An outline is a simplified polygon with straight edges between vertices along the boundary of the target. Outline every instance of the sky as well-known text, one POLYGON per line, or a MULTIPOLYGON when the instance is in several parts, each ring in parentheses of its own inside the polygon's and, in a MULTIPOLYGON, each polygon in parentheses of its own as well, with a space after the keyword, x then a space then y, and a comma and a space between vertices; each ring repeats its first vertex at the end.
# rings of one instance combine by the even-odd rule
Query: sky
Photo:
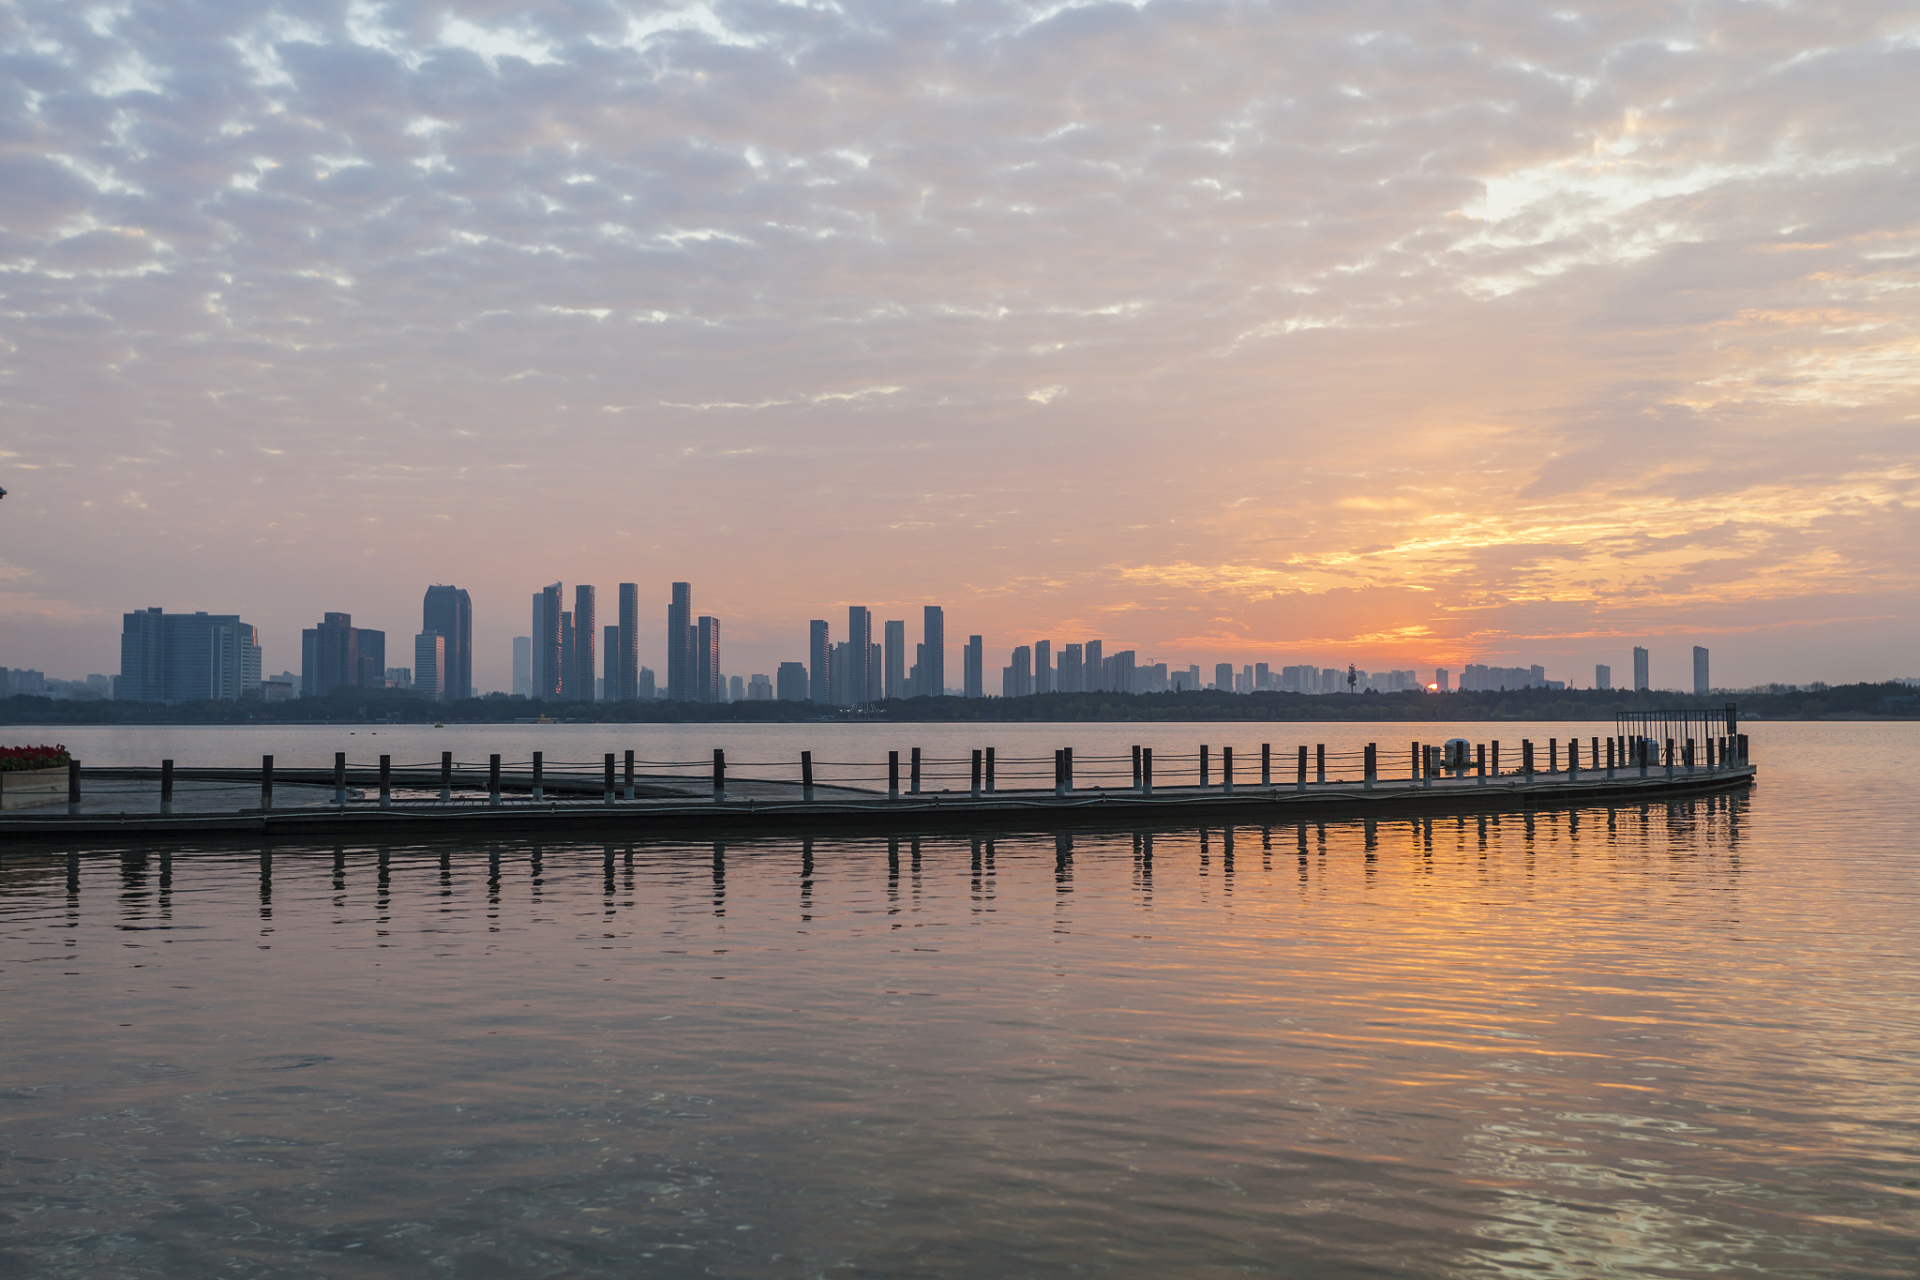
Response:
POLYGON ((1649 646, 1656 686, 1688 683, 1690 645, 1711 647, 1716 685, 1920 676, 1920 12, 1910 3, 1068 3, 365 3, 0 0, 0 537, 0 663, 69 678, 116 671, 121 614, 142 607, 236 613, 261 628, 266 670, 299 669, 300 629, 341 610, 408 653, 426 584, 464 585, 474 596, 476 685, 508 688, 510 647, 545 584, 641 587, 643 663, 662 669, 669 583, 692 581, 696 610, 722 617, 725 671, 743 676, 806 657, 806 622, 861 604, 918 632, 921 604, 945 605, 952 680, 966 635, 984 635, 990 684, 1013 644, 1098 639, 1150 661, 1416 668, 1538 664, 1579 686, 1649 646))

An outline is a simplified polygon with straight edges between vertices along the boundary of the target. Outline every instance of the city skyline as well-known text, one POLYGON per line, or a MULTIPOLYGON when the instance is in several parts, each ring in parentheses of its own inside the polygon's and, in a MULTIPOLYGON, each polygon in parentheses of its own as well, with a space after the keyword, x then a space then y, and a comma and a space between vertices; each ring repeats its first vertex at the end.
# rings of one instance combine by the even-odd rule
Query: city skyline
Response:
POLYGON ((767 672, 792 657, 790 625, 859 603, 887 620, 935 598, 997 650, 1051 636, 1218 663, 1353 652, 1392 669, 1529 664, 1581 672, 1637 642, 1664 652, 1717 649, 1722 683, 1869 679, 1904 671, 1919 618, 1919 244, 1909 211, 1912 14, 1901 6, 1480 11, 1175 5, 1033 11, 902 4, 871 10, 675 9, 631 31, 614 7, 420 14, 296 4, 284 22, 256 10, 80 9, 28 0, 10 78, 16 139, 0 201, 9 235, 0 441, 0 664, 106 671, 120 614, 148 606, 245 614, 278 668, 323 610, 346 610, 409 645, 422 580, 467 584, 478 687, 503 689, 530 582, 701 582, 734 666, 767 672))

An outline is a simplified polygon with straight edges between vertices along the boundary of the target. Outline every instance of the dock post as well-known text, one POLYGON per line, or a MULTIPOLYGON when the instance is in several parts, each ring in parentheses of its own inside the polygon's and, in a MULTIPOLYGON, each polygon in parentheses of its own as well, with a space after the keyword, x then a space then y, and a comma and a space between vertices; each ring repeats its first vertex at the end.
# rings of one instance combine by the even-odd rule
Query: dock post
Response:
POLYGON ((1153 792, 1152 759, 1152 749, 1144 747, 1140 749, 1140 761, 1141 795, 1151 796, 1153 792))
MULTIPOLYGON (((1615 764, 1615 754, 1614 739, 1610 736, 1607 740, 1605 762, 1606 777, 1610 780, 1614 778, 1615 764)), ((1595 768, 1600 767, 1599 759, 1596 753, 1595 768)))
POLYGON ((1061 749, 1056 748, 1053 754, 1054 772, 1054 793, 1056 798, 1064 796, 1064 763, 1061 749))
POLYGON ((714 748, 713 753, 713 798, 715 803, 722 803, 725 799, 725 761, 723 748, 714 748))
POLYGON ((1674 738, 1667 738, 1665 753, 1666 757, 1665 766, 1667 778, 1672 778, 1675 772, 1676 760, 1676 747, 1674 738))
POLYGON ((441 755, 440 790, 440 798, 443 803, 450 802, 451 798, 453 765, 452 751, 443 751, 441 755))
POLYGON ((1231 746, 1222 746, 1222 794, 1233 794, 1233 759, 1231 746))
POLYGON ((1316 744, 1316 783, 1324 785, 1326 780, 1325 744, 1316 744))
POLYGON ((624 799, 629 802, 633 801, 635 797, 635 751, 629 748, 624 754, 624 799))
POLYGON ((346 756, 344 752, 336 752, 334 764, 334 800, 337 805, 345 806, 346 798, 346 756))
POLYGON ((489 758, 489 804, 493 807, 499 807, 501 803, 501 755, 492 753, 489 758))
POLYGON ((383 809, 391 808, 391 756, 384 754, 379 757, 379 807, 383 809))
POLYGON ((1297 762, 1296 790, 1304 792, 1307 785, 1307 747, 1303 744, 1298 747, 1297 762))
POLYGON ((899 781, 900 783, 899 753, 896 749, 888 753, 888 800, 898 800, 900 794, 899 781))
MULTIPOLYGON (((811 751, 803 751, 801 755, 803 801, 809 803, 814 802, 813 760, 811 751)), ((977 790, 977 768, 976 770, 976 792, 977 790)))
POLYGON ((995 780, 995 748, 985 748, 985 790, 988 794, 992 794, 996 791, 995 780))
POLYGON ((1523 739, 1521 744, 1522 750, 1522 772, 1528 782, 1531 782, 1534 774, 1534 745, 1530 739, 1523 739))
POLYGON ((80 811, 82 798, 81 775, 81 759, 70 757, 68 769, 68 803, 67 810, 69 815, 77 815, 80 811))
POLYGON ((263 812, 271 811, 273 805, 273 788, 274 756, 263 754, 261 770, 261 800, 260 807, 263 812))
POLYGON ((1411 744, 1410 771, 1410 783, 1417 785, 1422 777, 1421 743, 1415 742, 1411 744))
POLYGON ((1422 775, 1421 784, 1423 788, 1431 788, 1436 767, 1436 758, 1439 748, 1433 745, 1424 745, 1422 752, 1422 775))
POLYGON ((1132 785, 1135 790, 1139 789, 1142 784, 1142 748, 1136 744, 1131 747, 1132 763, 1132 785))
POLYGON ((1549 738, 1549 767, 1547 772, 1551 774, 1559 772, 1558 753, 1558 738, 1549 738))
POLYGON ((1477 786, 1485 787, 1487 776, 1487 748, 1485 743, 1476 744, 1476 760, 1477 786))
POLYGON ((1749 736, 1743 733, 1738 735, 1738 742, 1739 762, 1743 767, 1750 764, 1749 751, 1749 736))
POLYGON ((922 752, 920 747, 911 748, 910 767, 910 794, 920 795, 922 787, 922 752))
POLYGON ((1074 791, 1073 750, 1070 746, 1062 750, 1063 766, 1063 794, 1070 794, 1074 791))
POLYGON ((1576 780, 1579 770, 1579 738, 1569 738, 1568 751, 1568 773, 1570 781, 1576 780))
POLYGON ((1364 766, 1363 787, 1370 790, 1374 787, 1377 776, 1377 745, 1369 742, 1364 749, 1364 766))
POLYGON ((1208 744, 1201 744, 1199 751, 1199 786, 1203 790, 1209 786, 1210 779, 1209 768, 1210 758, 1208 744))
POLYGON ((982 761, 983 757, 981 749, 973 749, 971 763, 971 794, 973 799, 977 800, 981 798, 982 792, 982 761))
POLYGON ((161 815, 171 815, 173 807, 174 760, 164 758, 161 764, 161 788, 160 809, 161 815))
POLYGON ((1272 786, 1271 769, 1271 745, 1264 742, 1261 746, 1261 786, 1268 787, 1272 786))
POLYGON ((543 798, 544 757, 542 751, 535 751, 532 757, 532 780, 531 797, 535 802, 543 798))
POLYGON ((1489 764, 1489 775, 1496 780, 1500 777, 1500 743, 1497 739, 1490 743, 1488 754, 1489 764))
POLYGON ((1684 741, 1682 759, 1685 772, 1690 775, 1695 771, 1695 739, 1689 737, 1684 741))
POLYGON ((615 757, 613 753, 608 752, 604 754, 604 804, 609 807, 615 805, 616 795, 615 768, 615 757))

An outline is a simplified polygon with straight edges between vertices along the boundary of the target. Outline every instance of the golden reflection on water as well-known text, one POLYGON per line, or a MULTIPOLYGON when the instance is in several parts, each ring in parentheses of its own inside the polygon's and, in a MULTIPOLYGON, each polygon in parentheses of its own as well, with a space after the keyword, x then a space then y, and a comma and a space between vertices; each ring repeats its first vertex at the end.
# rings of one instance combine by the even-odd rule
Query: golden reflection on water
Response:
POLYGON ((879 1274, 1299 1272, 1322 1275, 1888 1274, 1915 1233, 1912 1064, 1920 1053, 1920 984, 1899 874, 1869 837, 1863 862, 1770 838, 1750 795, 1663 806, 1274 826, 628 844, 106 850, 0 857, 0 983, 19 1020, 47 1033, 4 1042, 0 1127, 25 1260, 79 1267, 103 1213, 128 1223, 128 1255, 157 1274, 205 1274, 244 1254, 291 1275, 353 1263, 375 1274, 490 1267, 500 1274, 629 1274, 642 1262, 742 1274, 822 1273, 842 1264, 879 1274))

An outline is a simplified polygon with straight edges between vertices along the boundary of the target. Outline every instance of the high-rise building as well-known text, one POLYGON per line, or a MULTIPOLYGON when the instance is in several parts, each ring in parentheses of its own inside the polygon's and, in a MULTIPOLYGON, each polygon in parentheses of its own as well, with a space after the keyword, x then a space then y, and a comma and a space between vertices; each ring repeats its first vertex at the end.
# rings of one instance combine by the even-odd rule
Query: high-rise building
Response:
POLYGON ((747 684, 746 696, 748 701, 774 701, 774 691, 773 684, 765 674, 754 673, 747 684))
POLYGON ((1272 681, 1270 666, 1266 663, 1259 663, 1254 665, 1254 679, 1253 688, 1257 691, 1265 691, 1270 689, 1272 681))
POLYGON ((640 701, 649 702, 657 699, 661 692, 657 686, 655 672, 650 668, 643 666, 639 668, 638 679, 638 689, 637 696, 640 701))
POLYGON ((899 699, 907 696, 905 687, 906 647, 906 625, 904 620, 889 620, 884 623, 884 678, 882 694, 885 699, 899 699))
MULTIPOLYGON (((321 697, 337 687, 362 687, 362 659, 359 629, 353 627, 350 613, 327 612, 317 627, 303 630, 302 697, 321 697)), ((379 669, 384 680, 384 660, 379 669)))
POLYGON ((944 680, 944 609, 940 606, 923 606, 923 640, 924 650, 920 658, 919 692, 927 696, 943 696, 946 691, 944 680))
POLYGON ((128 700, 176 702, 206 700, 232 701, 261 694, 262 657, 257 628, 234 615, 166 614, 158 607, 124 615, 121 642, 121 669, 115 697, 128 700))
POLYGON ((849 606, 848 690, 850 697, 849 705, 859 705, 868 701, 867 693, 871 680, 869 669, 870 654, 873 647, 870 610, 861 606, 849 606))
POLYGON ((690 583, 678 582, 672 584, 667 624, 667 698, 677 702, 691 702, 700 700, 697 693, 693 653, 695 642, 690 583))
POLYGON ((1060 693, 1078 693, 1083 691, 1083 665, 1084 653, 1083 646, 1077 642, 1064 645, 1057 662, 1054 688, 1060 693))
POLYGON ((532 670, 531 663, 532 641, 531 637, 521 636, 512 639, 512 680, 511 693, 524 697, 530 696, 532 685, 532 670))
POLYGON ((1434 686, 1436 691, 1444 693, 1451 691, 1451 675, 1449 669, 1439 667, 1435 672, 1434 686))
POLYGON ((1103 660, 1103 680, 1107 690, 1118 693, 1131 694, 1139 692, 1136 681, 1136 652, 1132 650, 1123 650, 1103 660))
POLYGON ((1019 646, 1012 649, 1010 666, 1003 668, 1002 696, 1008 698, 1028 696, 1033 693, 1032 649, 1028 646, 1019 646))
POLYGON ((778 667, 775 675, 777 699, 783 701, 804 702, 810 698, 807 666, 798 662, 781 662, 778 667))
POLYGON ((551 701, 560 697, 564 667, 563 660, 562 583, 556 582, 534 595, 532 627, 532 698, 551 701))
POLYGON ((597 671, 596 592, 592 586, 578 585, 575 592, 575 606, 568 617, 567 652, 563 683, 563 698, 570 700, 593 701, 597 671))
POLYGON ((620 583, 618 587, 617 623, 612 632, 616 637, 611 646, 618 652, 608 675, 609 699, 620 701, 634 700, 638 695, 638 676, 639 612, 637 583, 620 583))
POLYGON ((808 668, 809 672, 809 699, 820 705, 833 705, 832 689, 829 626, 825 620, 812 620, 809 624, 808 668))
POLYGON ((1035 694, 1050 693, 1054 691, 1054 671, 1050 640, 1039 640, 1033 647, 1033 677, 1032 690, 1035 694))
POLYGON ((869 644, 869 658, 867 666, 867 687, 866 702, 871 703, 878 703, 884 695, 883 668, 884 655, 882 644, 869 644))
POLYGON ((1636 646, 1633 650, 1634 684, 1635 691, 1650 690, 1650 673, 1649 650, 1636 646))
POLYGON ((1706 696, 1710 691, 1709 668, 1709 651, 1706 647, 1694 646, 1692 651, 1693 665, 1693 691, 1696 696, 1706 696))
POLYGON ((1089 693, 1107 690, 1106 675, 1107 671, 1103 657, 1103 642, 1098 640, 1085 641, 1082 671, 1083 689, 1089 693))
MULTIPOLYGON (((745 701, 745 689, 743 679, 738 676, 727 677, 726 701, 731 703, 745 701)), ((757 678, 764 681, 764 675, 757 678)))
POLYGON ((726 701, 724 679, 721 668, 720 619, 703 615, 698 620, 695 634, 694 677, 696 687, 693 700, 708 703, 721 703, 726 701))
POLYGON ((1232 663, 1217 663, 1215 668, 1214 681, 1214 689, 1226 692, 1232 692, 1234 687, 1233 681, 1234 677, 1232 663))
POLYGON ((1611 690, 1611 671, 1610 666, 1603 664, 1595 664, 1595 690, 1611 690))
POLYGON ((449 700, 446 686, 447 668, 451 666, 446 638, 436 631, 419 632, 415 638, 411 688, 433 701, 449 700))
POLYGON ((621 627, 617 625, 604 625, 602 629, 603 657, 602 698, 607 701, 621 701, 620 648, 621 627))
POLYGON ((963 650, 963 697, 973 699, 984 697, 984 651, 983 640, 980 635, 971 635, 963 650))
POLYGON ((828 658, 829 681, 828 704, 835 706, 852 706, 849 681, 849 642, 839 642, 831 645, 828 658))
POLYGON ((464 589, 442 585, 433 585, 426 589, 422 609, 422 631, 438 632, 444 639, 446 651, 442 700, 455 701, 473 697, 472 670, 472 614, 469 593, 464 589))

